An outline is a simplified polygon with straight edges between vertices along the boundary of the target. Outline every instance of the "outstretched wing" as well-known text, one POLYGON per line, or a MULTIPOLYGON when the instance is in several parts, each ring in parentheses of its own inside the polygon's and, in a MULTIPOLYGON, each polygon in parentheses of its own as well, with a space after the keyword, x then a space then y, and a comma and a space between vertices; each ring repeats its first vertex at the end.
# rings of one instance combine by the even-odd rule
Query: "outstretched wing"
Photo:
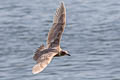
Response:
POLYGON ((54 17, 53 24, 53 25, 48 34, 47 47, 49 48, 58 47, 60 45, 60 41, 62 34, 62 33, 64 30, 64 29, 66 22, 66 11, 63 1, 60 6, 56 11, 56 13, 54 17))
POLYGON ((44 45, 41 45, 36 51, 33 57, 33 58, 36 62, 37 60, 41 54, 40 52, 45 49, 44 45))
POLYGON ((57 53, 58 52, 50 52, 46 53, 40 56, 37 60, 37 64, 33 67, 32 72, 34 74, 36 74, 40 72, 50 63, 52 59, 57 53))

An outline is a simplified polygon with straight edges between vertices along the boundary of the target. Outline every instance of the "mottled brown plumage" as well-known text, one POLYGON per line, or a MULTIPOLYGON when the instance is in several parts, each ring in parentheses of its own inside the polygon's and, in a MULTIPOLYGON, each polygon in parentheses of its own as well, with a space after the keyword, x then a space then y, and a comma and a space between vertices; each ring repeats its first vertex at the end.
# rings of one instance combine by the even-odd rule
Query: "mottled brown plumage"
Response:
POLYGON ((60 47, 60 42, 62 34, 63 33, 66 22, 66 10, 63 2, 62 1, 60 6, 56 11, 56 13, 54 17, 53 24, 48 34, 47 47, 44 47, 44 45, 41 45, 36 51, 34 57, 33 55, 33 59, 38 63, 33 67, 32 72, 34 74, 36 74, 40 72, 49 64, 53 57, 57 57, 61 56, 68 55, 70 56, 67 51, 62 50, 60 47))
POLYGON ((62 31, 63 33, 66 22, 66 11, 65 7, 63 3, 61 3, 61 5, 56 11, 55 17, 54 15, 53 25, 48 34, 48 38, 47 43, 48 48, 53 47, 58 47, 59 48, 61 36, 62 36, 62 31))
POLYGON ((40 54, 39 53, 45 49, 44 45, 41 45, 36 51, 33 57, 33 58, 35 61, 39 58, 40 54))

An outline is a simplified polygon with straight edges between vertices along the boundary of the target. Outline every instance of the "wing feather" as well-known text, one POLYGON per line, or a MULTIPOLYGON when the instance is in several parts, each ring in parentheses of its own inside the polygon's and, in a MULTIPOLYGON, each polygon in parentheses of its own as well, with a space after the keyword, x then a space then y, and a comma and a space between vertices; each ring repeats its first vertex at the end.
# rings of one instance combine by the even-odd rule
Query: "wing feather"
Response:
POLYGON ((53 25, 48 34, 47 46, 48 48, 53 47, 51 48, 55 47, 58 47, 60 45, 60 41, 62 34, 62 33, 64 30, 64 29, 66 22, 66 11, 63 1, 60 6, 56 11, 56 13, 54 17, 53 24, 53 25))
POLYGON ((34 74, 36 74, 40 72, 46 67, 47 67, 47 66, 51 61, 53 57, 58 53, 54 52, 49 52, 47 53, 46 53, 40 56, 37 61, 37 64, 33 67, 32 72, 34 74))

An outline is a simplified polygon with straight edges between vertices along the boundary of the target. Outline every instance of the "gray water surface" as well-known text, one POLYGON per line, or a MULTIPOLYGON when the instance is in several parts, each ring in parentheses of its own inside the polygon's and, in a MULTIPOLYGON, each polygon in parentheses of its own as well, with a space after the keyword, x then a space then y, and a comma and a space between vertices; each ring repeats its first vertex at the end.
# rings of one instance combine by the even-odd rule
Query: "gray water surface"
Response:
POLYGON ((56 0, 0 0, 0 80, 120 80, 120 0, 63 0, 66 6, 67 10, 67 24, 61 40, 61 46, 64 50, 68 50, 72 56, 70 57, 66 56, 53 59, 46 69, 40 73, 36 75, 32 75, 32 68, 36 62, 32 58, 33 55, 37 48, 42 44, 46 44, 47 34, 49 29, 52 25, 53 15, 56 9, 59 5, 60 1, 56 0))

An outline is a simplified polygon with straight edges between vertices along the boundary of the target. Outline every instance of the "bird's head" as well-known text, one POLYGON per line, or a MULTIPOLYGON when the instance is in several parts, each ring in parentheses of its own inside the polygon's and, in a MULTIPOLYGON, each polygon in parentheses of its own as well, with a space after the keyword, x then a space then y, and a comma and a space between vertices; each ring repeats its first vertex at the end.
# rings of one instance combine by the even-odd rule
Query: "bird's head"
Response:
POLYGON ((60 52, 61 56, 62 56, 66 55, 71 56, 68 52, 68 51, 63 50, 60 52))

